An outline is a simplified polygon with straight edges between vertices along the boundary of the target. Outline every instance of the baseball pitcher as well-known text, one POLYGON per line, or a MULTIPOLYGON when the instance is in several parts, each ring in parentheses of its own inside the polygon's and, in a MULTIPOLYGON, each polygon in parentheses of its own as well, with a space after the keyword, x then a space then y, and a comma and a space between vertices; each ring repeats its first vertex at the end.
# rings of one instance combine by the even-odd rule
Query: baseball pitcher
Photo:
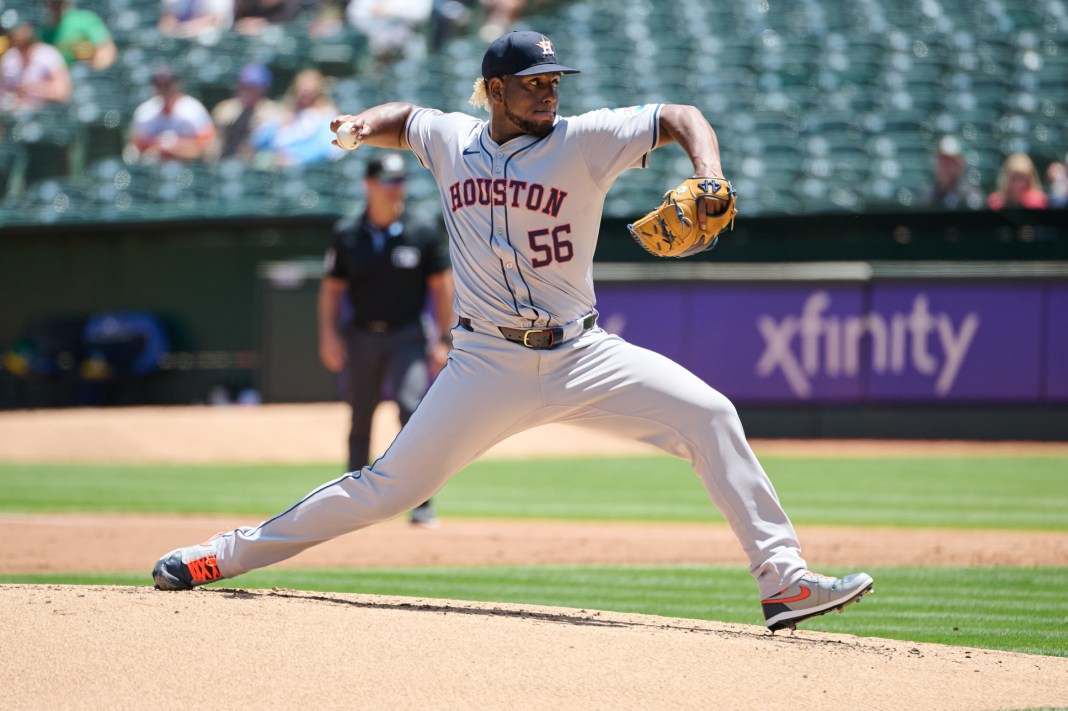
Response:
POLYGON ((493 42, 485 54, 471 103, 488 111, 489 120, 401 103, 386 103, 354 115, 340 115, 331 123, 341 146, 356 150, 361 144, 412 151, 439 186, 454 273, 456 323, 448 363, 386 453, 373 464, 326 483, 272 519, 218 535, 209 542, 171 551, 152 570, 156 586, 165 590, 187 589, 276 563, 321 542, 397 516, 431 497, 456 473, 496 443, 526 429, 555 421, 626 435, 688 460, 743 547, 760 592, 766 624, 773 631, 854 602, 872 589, 873 579, 863 572, 836 579, 809 572, 795 532, 769 480, 747 442, 735 408, 726 397, 673 361, 598 328, 592 266, 604 200, 614 181, 627 169, 646 166, 654 149, 676 142, 693 162, 693 177, 665 196, 662 206, 630 228, 636 239, 652 252, 675 257, 711 247, 734 218, 734 193, 722 171, 716 133, 697 109, 686 105, 654 104, 563 117, 558 114, 560 81, 577 70, 559 64, 551 39, 535 32, 512 32, 493 42))

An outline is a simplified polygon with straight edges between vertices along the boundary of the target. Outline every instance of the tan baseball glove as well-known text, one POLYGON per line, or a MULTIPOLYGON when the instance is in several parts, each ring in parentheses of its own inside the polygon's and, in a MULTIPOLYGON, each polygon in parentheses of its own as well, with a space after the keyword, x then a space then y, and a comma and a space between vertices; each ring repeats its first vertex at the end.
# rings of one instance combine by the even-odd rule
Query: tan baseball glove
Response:
POLYGON ((649 253, 662 257, 685 257, 715 247, 721 232, 732 227, 737 210, 735 204, 735 190, 725 178, 695 177, 686 180, 676 188, 665 193, 661 205, 634 223, 627 226, 634 239, 649 253), (698 210, 702 201, 711 201, 707 208, 706 228, 701 230, 698 210))

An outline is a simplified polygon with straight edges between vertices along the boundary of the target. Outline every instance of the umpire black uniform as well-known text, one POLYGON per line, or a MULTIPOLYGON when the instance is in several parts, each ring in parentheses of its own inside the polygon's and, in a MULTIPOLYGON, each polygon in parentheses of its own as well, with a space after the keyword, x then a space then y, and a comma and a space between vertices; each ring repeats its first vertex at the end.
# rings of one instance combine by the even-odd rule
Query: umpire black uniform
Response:
MULTIPOLYGON (((430 368, 443 366, 447 352, 449 328, 453 325, 451 275, 447 245, 440 231, 404 216, 404 164, 398 153, 369 161, 366 178, 368 207, 360 216, 340 220, 335 227, 332 246, 326 254, 325 273, 319 301, 320 351, 325 365, 336 372, 341 365, 329 351, 344 310, 352 314, 340 327, 347 384, 345 396, 352 410, 349 440, 349 472, 369 464, 372 418, 386 385, 398 406, 402 426, 407 423, 428 387, 430 368), (428 343, 422 315, 428 304, 428 296, 432 296, 442 342, 428 343), (440 348, 438 363, 430 363, 435 353, 440 348), (350 308, 341 309, 342 297, 350 308)), ((437 521, 428 502, 411 513, 413 522, 432 525, 437 521)))

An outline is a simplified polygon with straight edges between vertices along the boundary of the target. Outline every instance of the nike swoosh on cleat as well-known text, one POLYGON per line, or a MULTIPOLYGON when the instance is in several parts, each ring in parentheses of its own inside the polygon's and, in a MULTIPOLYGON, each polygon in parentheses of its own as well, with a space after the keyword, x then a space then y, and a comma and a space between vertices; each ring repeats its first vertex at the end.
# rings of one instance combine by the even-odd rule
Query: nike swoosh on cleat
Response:
POLYGON ((798 602, 807 599, 811 594, 811 589, 802 586, 800 593, 792 597, 786 598, 770 598, 762 601, 762 603, 783 603, 798 602))

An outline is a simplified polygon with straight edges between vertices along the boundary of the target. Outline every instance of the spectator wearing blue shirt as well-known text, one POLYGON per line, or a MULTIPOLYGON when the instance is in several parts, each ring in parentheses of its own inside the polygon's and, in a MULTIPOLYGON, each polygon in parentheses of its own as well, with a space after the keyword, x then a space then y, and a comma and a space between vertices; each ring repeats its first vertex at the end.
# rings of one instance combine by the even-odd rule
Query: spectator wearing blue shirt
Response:
POLYGON ((298 73, 291 82, 283 101, 283 109, 278 117, 256 128, 251 137, 252 144, 257 152, 255 163, 260 167, 281 167, 312 164, 336 160, 345 154, 344 150, 331 144, 335 136, 330 129, 330 122, 339 112, 326 91, 324 77, 318 70, 307 69, 298 73))

